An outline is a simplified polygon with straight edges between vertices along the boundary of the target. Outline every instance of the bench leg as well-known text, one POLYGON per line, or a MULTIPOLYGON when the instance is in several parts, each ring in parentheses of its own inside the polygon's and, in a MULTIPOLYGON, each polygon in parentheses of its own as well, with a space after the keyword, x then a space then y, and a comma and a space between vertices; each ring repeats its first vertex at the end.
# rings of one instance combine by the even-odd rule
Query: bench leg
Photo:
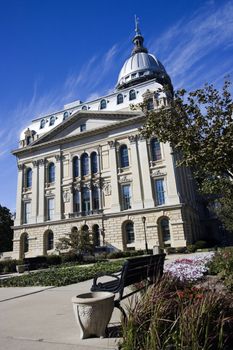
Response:
POLYGON ((123 316, 124 323, 126 323, 127 319, 127 316, 125 311, 120 304, 120 301, 119 300, 115 300, 114 305, 114 306, 120 310, 123 316))

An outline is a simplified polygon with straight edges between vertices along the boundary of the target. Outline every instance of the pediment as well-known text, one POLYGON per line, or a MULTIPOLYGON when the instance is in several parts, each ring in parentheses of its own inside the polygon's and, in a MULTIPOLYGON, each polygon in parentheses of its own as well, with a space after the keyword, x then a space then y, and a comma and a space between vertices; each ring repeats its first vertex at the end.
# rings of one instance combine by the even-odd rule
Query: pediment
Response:
POLYGON ((47 142, 70 137, 84 133, 92 130, 99 129, 118 123, 122 121, 127 120, 140 115, 142 113, 137 111, 133 112, 113 112, 91 111, 78 111, 53 129, 39 137, 38 139, 31 144, 31 146, 38 145, 47 142))

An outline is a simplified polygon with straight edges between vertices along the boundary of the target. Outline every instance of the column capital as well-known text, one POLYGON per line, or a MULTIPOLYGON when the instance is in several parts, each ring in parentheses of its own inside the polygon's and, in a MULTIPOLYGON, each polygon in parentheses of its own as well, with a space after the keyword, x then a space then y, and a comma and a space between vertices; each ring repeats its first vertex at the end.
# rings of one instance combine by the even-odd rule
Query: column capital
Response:
POLYGON ((43 159, 41 159, 37 161, 39 166, 41 166, 45 165, 45 160, 43 159))
POLYGON ((117 141, 113 140, 109 141, 108 142, 108 146, 109 144, 110 148, 116 148, 117 144, 117 141))
POLYGON ((38 165, 38 161, 36 160, 32 162, 34 168, 35 167, 38 165))
POLYGON ((129 136, 128 137, 129 141, 132 145, 132 143, 136 143, 138 138, 138 135, 131 135, 129 136))
POLYGON ((23 168, 23 164, 19 164, 18 162, 17 166, 19 171, 20 169, 20 172, 23 168))
POLYGON ((55 155, 55 158, 58 163, 62 158, 62 156, 60 155, 55 155))

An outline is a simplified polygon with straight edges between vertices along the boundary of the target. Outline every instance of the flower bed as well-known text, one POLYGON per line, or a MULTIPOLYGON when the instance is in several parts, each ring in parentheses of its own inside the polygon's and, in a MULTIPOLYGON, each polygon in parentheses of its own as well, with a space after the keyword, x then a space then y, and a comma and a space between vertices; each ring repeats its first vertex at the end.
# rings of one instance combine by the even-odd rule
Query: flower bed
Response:
POLYGON ((177 278, 181 281, 194 282, 202 278, 204 274, 208 271, 208 266, 207 268, 208 263, 212 260, 214 256, 213 252, 209 253, 194 256, 194 257, 178 259, 173 262, 170 263, 165 266, 164 271, 165 272, 176 278, 177 278))

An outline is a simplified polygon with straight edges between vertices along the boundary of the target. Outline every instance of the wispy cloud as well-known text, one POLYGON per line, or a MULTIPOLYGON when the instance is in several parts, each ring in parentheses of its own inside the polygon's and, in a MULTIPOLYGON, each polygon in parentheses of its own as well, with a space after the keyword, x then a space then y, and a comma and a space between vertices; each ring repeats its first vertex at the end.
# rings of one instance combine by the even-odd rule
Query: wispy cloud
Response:
MULTIPOLYGON (((209 75, 209 71, 208 60, 218 51, 222 51, 231 49, 233 44, 233 2, 229 1, 221 3, 212 1, 207 3, 197 11, 189 18, 184 18, 160 36, 160 38, 151 43, 150 47, 154 52, 158 52, 164 65, 171 76, 176 87, 184 85, 195 85, 194 82, 198 83, 203 82, 203 78, 208 79, 209 75)), ((226 73, 224 67, 226 68, 223 57, 218 53, 215 64, 216 74, 226 73)), ((228 68, 230 69, 230 64, 228 68)))

